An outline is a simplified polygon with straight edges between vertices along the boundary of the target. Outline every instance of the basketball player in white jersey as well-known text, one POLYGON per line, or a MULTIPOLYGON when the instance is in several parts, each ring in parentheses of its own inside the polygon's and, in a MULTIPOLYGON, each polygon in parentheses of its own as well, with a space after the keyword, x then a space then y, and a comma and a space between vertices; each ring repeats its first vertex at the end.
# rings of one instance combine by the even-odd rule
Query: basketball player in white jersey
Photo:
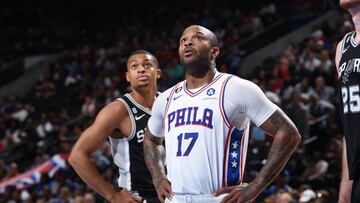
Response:
POLYGON ((137 202, 141 202, 143 197, 148 202, 159 202, 150 174, 145 164, 143 153, 143 143, 145 129, 156 94, 156 82, 160 75, 159 64, 156 58, 149 52, 143 50, 139 50, 132 53, 128 59, 126 77, 133 91, 105 106, 98 114, 93 124, 83 132, 73 149, 69 158, 69 162, 73 167, 81 178, 92 188, 110 202, 120 202, 124 203, 137 202), (102 177, 91 160, 91 156, 104 142, 109 137, 114 162, 119 169, 120 176, 118 180, 118 186, 120 190, 115 191, 102 177), (129 194, 135 190, 140 196, 129 194))
POLYGON ((298 145, 301 138, 295 126, 285 114, 264 95, 260 88, 251 82, 229 74, 221 73, 216 70, 215 58, 219 55, 218 41, 213 32, 201 26, 194 25, 185 29, 180 39, 179 52, 180 59, 186 70, 186 79, 166 91, 157 98, 153 106, 152 115, 149 120, 144 142, 144 154, 146 163, 151 173, 158 196, 161 201, 176 203, 185 202, 248 202, 255 199, 279 174, 298 145), (250 121, 261 127, 261 129, 273 136, 274 140, 266 163, 255 180, 247 185, 243 184, 242 179, 244 172, 250 121), (165 152, 162 143, 165 138, 165 152), (166 171, 164 156, 166 150, 166 171))

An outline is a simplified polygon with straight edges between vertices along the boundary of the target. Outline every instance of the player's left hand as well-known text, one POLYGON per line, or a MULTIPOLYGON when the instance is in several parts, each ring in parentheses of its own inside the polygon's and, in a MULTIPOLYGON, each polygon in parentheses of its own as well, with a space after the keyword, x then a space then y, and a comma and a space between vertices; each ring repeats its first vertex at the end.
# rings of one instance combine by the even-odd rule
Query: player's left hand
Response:
POLYGON ((219 196, 219 195, 228 193, 228 195, 224 197, 220 203, 235 203, 233 202, 240 203, 253 203, 257 195, 257 192, 252 189, 249 184, 245 183, 242 183, 241 185, 226 187, 224 187, 215 192, 214 191, 214 196, 219 196))

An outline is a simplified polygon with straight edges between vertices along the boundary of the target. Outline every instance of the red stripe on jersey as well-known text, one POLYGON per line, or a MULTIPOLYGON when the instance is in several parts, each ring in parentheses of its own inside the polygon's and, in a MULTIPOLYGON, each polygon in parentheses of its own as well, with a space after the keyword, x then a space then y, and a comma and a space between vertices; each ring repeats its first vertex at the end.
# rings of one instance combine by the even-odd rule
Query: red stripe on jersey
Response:
POLYGON ((240 177, 239 184, 241 184, 243 180, 243 176, 244 170, 243 171, 244 158, 244 144, 246 135, 248 128, 246 128, 245 127, 244 132, 242 136, 241 145, 241 150, 240 165, 239 171, 240 177))
POLYGON ((226 151, 224 151, 223 168, 223 176, 222 187, 225 187, 227 184, 226 185, 227 170, 228 151, 229 144, 231 135, 232 133, 233 128, 232 125, 229 129, 226 139, 226 144, 224 150, 226 151))

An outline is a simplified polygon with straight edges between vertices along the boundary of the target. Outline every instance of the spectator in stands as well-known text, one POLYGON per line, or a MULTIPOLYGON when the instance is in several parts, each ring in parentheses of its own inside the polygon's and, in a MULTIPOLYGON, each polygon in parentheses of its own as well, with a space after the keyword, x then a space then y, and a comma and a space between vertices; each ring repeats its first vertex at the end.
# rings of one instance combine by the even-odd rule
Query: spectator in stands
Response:
POLYGON ((233 45, 229 54, 227 57, 228 68, 228 72, 232 74, 237 74, 239 68, 242 61, 242 56, 243 54, 239 46, 239 45, 235 44, 237 45, 233 45))
POLYGON ((294 123, 297 127, 300 133, 304 138, 308 138, 308 128, 309 130, 308 121, 309 113, 305 106, 303 105, 302 101, 302 97, 299 91, 298 90, 294 90, 291 95, 291 101, 286 108, 286 112, 289 117, 294 123))
POLYGON ((298 201, 300 203, 305 203, 312 202, 316 197, 316 193, 311 189, 308 189, 304 190, 302 193, 301 191, 300 197, 298 201))
POLYGON ((83 198, 84 203, 95 203, 95 198, 93 194, 91 193, 86 193, 84 196, 84 200, 83 198))
POLYGON ((315 72, 313 71, 321 65, 321 61, 320 60, 316 55, 313 50, 308 53, 308 57, 305 59, 304 66, 305 68, 311 72, 315 72))
POLYGON ((321 69, 325 72, 325 73, 330 75, 333 70, 332 68, 333 66, 334 65, 332 60, 331 60, 329 55, 329 51, 325 49, 323 49, 320 53, 321 66, 320 64, 321 69))
POLYGON ((324 150, 327 145, 329 144, 331 135, 332 134, 331 130, 333 130, 328 126, 331 126, 333 120, 332 118, 335 113, 335 106, 330 102, 325 100, 321 100, 317 94, 314 93, 310 95, 309 102, 309 116, 310 134, 317 137, 317 140, 313 143, 311 149, 307 152, 311 152, 315 149, 320 150, 324 150))
POLYGON ((83 116, 87 116, 94 117, 97 112, 96 113, 97 108, 95 107, 97 107, 95 98, 93 98, 89 96, 86 97, 81 109, 81 112, 83 116))
POLYGON ((326 85, 325 82, 324 78, 322 76, 318 76, 315 80, 315 92, 319 95, 319 99, 326 101, 333 101, 333 100, 335 96, 335 89, 332 87, 326 85))
POLYGON ((302 95, 302 96, 306 98, 311 98, 309 97, 315 93, 313 92, 315 92, 313 88, 310 84, 309 78, 307 77, 303 77, 305 78, 302 78, 300 83, 298 83, 295 85, 295 89, 299 91, 302 95))
POLYGON ((325 186, 326 182, 326 177, 325 177, 328 170, 329 164, 325 159, 323 159, 321 154, 319 151, 315 151, 312 157, 312 160, 308 168, 304 171, 303 175, 306 181, 308 181, 310 185, 313 185, 318 187, 320 186, 321 187, 325 186))
POLYGON ((293 198, 291 195, 291 193, 283 191, 278 191, 280 192, 277 192, 274 203, 292 203, 294 199, 293 198))

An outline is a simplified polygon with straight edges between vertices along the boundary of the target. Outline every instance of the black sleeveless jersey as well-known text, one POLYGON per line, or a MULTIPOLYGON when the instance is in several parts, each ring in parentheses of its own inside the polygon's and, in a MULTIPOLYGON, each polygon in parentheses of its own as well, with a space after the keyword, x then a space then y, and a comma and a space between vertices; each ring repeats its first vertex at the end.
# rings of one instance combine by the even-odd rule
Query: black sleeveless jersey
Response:
POLYGON ((355 43, 354 39, 356 32, 350 32, 343 38, 341 52, 341 57, 338 69, 339 82, 339 86, 342 98, 341 101, 341 111, 343 130, 345 136, 347 148, 347 156, 348 160, 349 172, 350 179, 360 179, 360 44, 355 43))
POLYGON ((129 190, 136 191, 141 195, 141 191, 149 192, 153 191, 156 197, 156 191, 153 185, 151 176, 149 171, 145 163, 143 152, 143 143, 145 130, 147 126, 148 119, 150 118, 151 114, 150 110, 142 106, 135 101, 130 95, 131 94, 127 94, 116 100, 122 101, 127 109, 131 121, 132 127, 131 134, 126 138, 118 139, 110 137, 111 148, 114 162, 117 166, 119 170, 119 174, 118 185, 129 190))

